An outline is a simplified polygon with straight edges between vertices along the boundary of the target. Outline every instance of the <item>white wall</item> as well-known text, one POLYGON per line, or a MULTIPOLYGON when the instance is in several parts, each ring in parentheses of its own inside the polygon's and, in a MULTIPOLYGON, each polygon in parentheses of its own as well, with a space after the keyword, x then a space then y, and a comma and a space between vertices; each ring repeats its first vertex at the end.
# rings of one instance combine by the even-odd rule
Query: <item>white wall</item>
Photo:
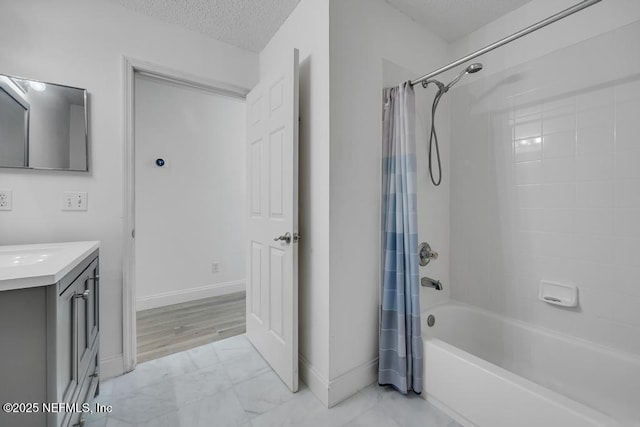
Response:
POLYGON ((43 0, 4 0, 0 17, 0 67, 3 73, 86 88, 90 97, 89 121, 90 139, 90 173, 62 173, 0 170, 0 187, 13 190, 13 211, 3 213, 0 223, 0 244, 87 240, 101 240, 101 356, 103 360, 102 372, 104 376, 112 376, 122 372, 122 300, 123 170, 123 105, 122 56, 127 55, 208 79, 213 79, 248 88, 256 84, 258 73, 257 55, 182 29, 133 13, 115 4, 98 0, 62 0, 54 2, 43 0), (60 193, 64 191, 88 191, 88 212, 60 212, 60 193))
MULTIPOLYGON (((489 75, 479 75, 453 92, 452 121, 465 124, 452 127, 451 242, 451 298, 631 353, 640 354, 640 344, 636 338, 640 332, 640 230, 636 222, 640 214, 640 150, 638 118, 640 114, 640 52, 636 46, 640 36, 640 3, 613 1, 599 4, 574 19, 557 23, 563 31, 534 34, 525 46, 512 47, 518 60, 506 56, 482 58, 489 75), (580 307, 569 310, 552 306, 536 299, 540 280, 578 285, 580 307)), ((530 12, 544 9, 546 2, 534 2, 514 12, 514 21, 535 20, 530 12)), ((478 32, 480 38, 505 25, 501 20, 478 32)))
POLYGON ((302 0, 280 29, 260 54, 260 75, 268 75, 284 55, 291 55, 294 48, 299 48, 300 72, 299 181, 299 219, 301 239, 299 245, 299 346, 301 378, 326 405, 329 371, 329 123, 329 1, 302 0))
POLYGON ((246 255, 246 220, 245 216, 246 178, 245 138, 246 132, 245 101, 137 74, 135 80, 135 184, 136 204, 135 275, 137 310, 145 309, 243 290, 245 283, 246 255), (166 164, 159 168, 155 163, 156 158, 163 158, 166 164), (218 271, 214 272, 212 266, 214 262, 218 264, 218 271))
MULTIPOLYGON (((381 0, 340 0, 331 2, 330 16, 331 22, 330 44, 331 62, 330 237, 331 241, 330 264, 330 376, 329 403, 334 404, 377 379, 378 331, 380 279, 381 128, 383 87, 391 82, 385 80, 404 74, 389 62, 405 69, 415 78, 443 64, 447 58, 447 44, 442 40, 381 0)), ((433 269, 420 271, 442 279, 447 287, 448 218, 448 191, 446 174, 443 186, 436 189, 427 183, 424 165, 426 147, 423 131, 418 146, 421 154, 419 217, 421 239, 427 239, 444 257, 432 264, 433 269)), ((444 141, 448 140, 446 107, 438 113, 444 125, 440 135, 444 141)), ((429 121, 420 116, 418 126, 426 126, 429 121)), ((427 290, 426 301, 430 300, 435 291, 427 290)), ((444 167, 447 172, 447 154, 445 149, 444 167)))

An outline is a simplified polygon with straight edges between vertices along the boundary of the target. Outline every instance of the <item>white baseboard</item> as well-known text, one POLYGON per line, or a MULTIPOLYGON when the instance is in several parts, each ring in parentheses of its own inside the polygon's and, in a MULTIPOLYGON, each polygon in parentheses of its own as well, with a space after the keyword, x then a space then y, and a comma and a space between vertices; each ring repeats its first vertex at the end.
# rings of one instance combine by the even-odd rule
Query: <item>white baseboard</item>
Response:
POLYGON ((371 384, 377 381, 378 363, 378 357, 358 366, 330 381, 329 386, 328 407, 332 407, 350 397, 371 384))
POLYGON ((324 406, 328 408, 329 396, 328 392, 329 390, 329 384, 300 353, 299 355, 299 373, 301 381, 305 383, 312 393, 321 401, 324 406))
POLYGON ((125 374, 124 361, 123 354, 120 354, 112 356, 106 358, 100 359, 100 379, 101 381, 119 376, 125 374))
POLYGON ((325 380, 302 355, 299 355, 299 370, 301 379, 309 388, 316 397, 322 402, 325 407, 330 408, 350 397, 371 384, 377 381, 378 357, 357 367, 343 374, 332 380, 325 380))
POLYGON ((246 284, 244 280, 214 284, 201 287, 163 293, 155 295, 138 298, 136 301, 136 311, 144 310, 154 308, 196 300, 238 292, 246 290, 246 284))

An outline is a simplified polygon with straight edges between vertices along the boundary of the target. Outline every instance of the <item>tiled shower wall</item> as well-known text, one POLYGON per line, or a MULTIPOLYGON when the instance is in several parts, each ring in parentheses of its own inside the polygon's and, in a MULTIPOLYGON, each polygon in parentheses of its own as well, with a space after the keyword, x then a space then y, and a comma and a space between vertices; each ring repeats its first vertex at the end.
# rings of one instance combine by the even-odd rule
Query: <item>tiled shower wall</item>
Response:
POLYGON ((501 314, 640 355, 640 168, 640 52, 635 44, 640 38, 640 23, 636 23, 553 53, 512 69, 495 72, 489 63, 485 64, 486 77, 467 77, 470 83, 453 91, 451 117, 451 297, 501 314), (572 284, 579 287, 579 308, 564 308, 550 305, 537 299, 540 280, 572 284))

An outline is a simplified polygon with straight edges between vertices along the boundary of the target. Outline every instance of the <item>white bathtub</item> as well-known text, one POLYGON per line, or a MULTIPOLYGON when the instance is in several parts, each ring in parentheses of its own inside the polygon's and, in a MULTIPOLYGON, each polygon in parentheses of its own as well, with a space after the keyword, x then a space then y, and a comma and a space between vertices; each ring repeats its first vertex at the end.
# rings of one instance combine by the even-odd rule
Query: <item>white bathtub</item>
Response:
POLYGON ((492 313, 466 305, 450 303, 432 308, 423 313, 422 328, 424 347, 424 397, 466 426, 509 427, 533 427, 640 426, 640 358, 563 335, 522 322, 498 316, 492 313), (427 317, 430 313, 435 316, 435 325, 428 328, 427 317))

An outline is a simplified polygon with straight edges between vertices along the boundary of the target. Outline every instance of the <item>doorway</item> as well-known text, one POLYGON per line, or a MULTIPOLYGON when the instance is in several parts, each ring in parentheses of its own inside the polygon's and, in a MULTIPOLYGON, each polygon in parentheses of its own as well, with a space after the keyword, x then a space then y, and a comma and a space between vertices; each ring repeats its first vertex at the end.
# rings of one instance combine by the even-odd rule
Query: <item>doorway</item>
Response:
POLYGON ((135 234, 133 279, 135 283, 136 333, 137 363, 142 362, 243 333, 245 328, 246 223, 245 218, 246 190, 246 115, 244 99, 222 93, 214 87, 198 85, 145 72, 135 72, 133 77, 134 157, 133 166, 135 234))
MULTIPOLYGON (((135 224, 136 226, 135 159, 134 93, 136 73, 149 74, 160 79, 238 99, 247 100, 246 179, 247 204, 251 203, 242 216, 251 222, 251 229, 247 223, 246 238, 247 255, 246 268, 246 305, 247 331, 246 338, 291 390, 295 392, 298 388, 298 242, 300 238, 298 227, 298 170, 299 76, 298 70, 299 52, 295 48, 272 69, 260 77, 260 81, 251 91, 235 86, 188 75, 141 61, 123 58, 124 118, 124 208, 123 229, 124 233, 123 264, 123 372, 135 370, 137 359, 136 310, 137 302, 135 224)), ((166 159, 157 156, 153 164, 161 168, 168 164, 166 159)), ((177 192, 162 191, 163 197, 182 195, 183 187, 177 192)), ((176 266, 160 264, 160 260, 154 259, 154 268, 172 268, 176 266)), ((166 299, 178 298, 177 294, 168 292, 163 295, 166 299)), ((182 209, 194 214, 194 207, 183 204, 182 209)), ((160 245, 172 245, 165 236, 160 245)), ((208 122, 210 116, 191 123, 208 122)), ((178 260, 171 258, 166 264, 177 264, 178 260)), ((189 189, 197 179, 185 183, 189 189)), ((207 285, 191 289, 201 291, 207 285)), ((189 226, 177 221, 178 225, 189 226)))

